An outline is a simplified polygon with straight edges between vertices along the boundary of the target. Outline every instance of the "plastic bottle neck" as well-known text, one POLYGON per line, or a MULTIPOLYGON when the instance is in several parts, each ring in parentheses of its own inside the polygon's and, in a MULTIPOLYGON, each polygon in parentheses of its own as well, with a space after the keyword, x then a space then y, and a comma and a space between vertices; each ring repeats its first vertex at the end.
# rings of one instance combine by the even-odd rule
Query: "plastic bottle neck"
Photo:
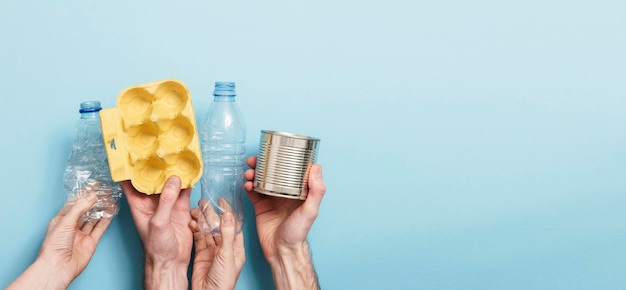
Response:
POLYGON ((213 92, 215 102, 234 102, 236 94, 235 89, 235 83, 233 82, 216 82, 215 84, 215 88, 213 92))
POLYGON ((81 113, 80 119, 94 119, 99 117, 99 115, 98 111, 94 112, 87 112, 81 113))
POLYGON ((86 101, 88 102, 83 102, 80 104, 80 108, 79 112, 81 115, 81 119, 90 119, 97 118, 99 115, 98 111, 99 112, 102 108, 99 101, 86 101))
POLYGON ((214 101, 217 102, 234 102, 235 100, 235 95, 214 95, 214 101))

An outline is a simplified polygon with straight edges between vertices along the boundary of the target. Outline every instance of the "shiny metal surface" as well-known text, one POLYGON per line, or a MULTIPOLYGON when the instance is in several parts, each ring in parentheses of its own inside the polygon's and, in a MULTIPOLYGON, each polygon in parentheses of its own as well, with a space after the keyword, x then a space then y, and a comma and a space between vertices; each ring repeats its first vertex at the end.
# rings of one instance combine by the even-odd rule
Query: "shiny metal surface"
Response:
POLYGON ((256 173, 254 183, 254 187, 255 191, 268 195, 305 200, 308 193, 308 178, 311 165, 316 162, 317 155, 320 139, 306 136, 276 131, 262 130, 259 145, 259 153, 256 168, 256 173))

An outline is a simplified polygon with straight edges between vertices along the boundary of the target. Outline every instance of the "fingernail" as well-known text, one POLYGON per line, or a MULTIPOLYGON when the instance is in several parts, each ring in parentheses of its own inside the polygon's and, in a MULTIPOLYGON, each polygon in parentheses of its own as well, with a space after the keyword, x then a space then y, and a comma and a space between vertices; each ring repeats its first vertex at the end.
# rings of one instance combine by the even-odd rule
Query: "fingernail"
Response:
POLYGON ((180 189, 181 185, 180 180, 177 176, 173 175, 169 177, 168 177, 165 184, 164 185, 164 189, 163 187, 162 193, 166 191, 166 187, 167 188, 173 191, 176 190, 180 189))
POLYGON ((175 175, 173 175, 169 177, 169 182, 173 184, 174 185, 179 186, 180 182, 181 182, 179 177, 175 175))
POLYGON ((224 213, 224 225, 225 225, 229 226, 233 224, 233 214, 229 212, 225 212, 227 213, 224 213))
POLYGON ((92 201, 96 199, 96 193, 92 191, 90 191, 87 195, 86 197, 88 201, 92 201))

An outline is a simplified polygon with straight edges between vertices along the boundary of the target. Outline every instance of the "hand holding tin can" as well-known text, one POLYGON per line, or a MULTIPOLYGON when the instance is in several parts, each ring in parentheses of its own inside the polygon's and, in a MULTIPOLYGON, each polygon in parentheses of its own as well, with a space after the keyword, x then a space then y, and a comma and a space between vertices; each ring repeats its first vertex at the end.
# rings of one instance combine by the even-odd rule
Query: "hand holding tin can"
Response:
POLYGON ((259 152, 254 183, 254 189, 255 191, 266 195, 305 200, 308 194, 308 180, 311 166, 316 162, 320 139, 307 136, 275 131, 262 130, 259 145, 259 152))

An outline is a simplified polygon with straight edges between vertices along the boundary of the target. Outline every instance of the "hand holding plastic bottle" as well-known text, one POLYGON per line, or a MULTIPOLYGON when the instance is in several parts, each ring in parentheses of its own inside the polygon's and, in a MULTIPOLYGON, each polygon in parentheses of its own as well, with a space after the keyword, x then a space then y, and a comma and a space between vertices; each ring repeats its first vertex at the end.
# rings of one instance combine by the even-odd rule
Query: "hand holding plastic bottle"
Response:
POLYGON ((193 238, 192 233, 189 229, 190 218, 190 197, 191 189, 181 189, 181 183, 179 177, 173 176, 168 178, 160 195, 146 195, 137 191, 129 181, 122 181, 121 185, 129 204, 132 216, 144 247, 145 265, 145 275, 144 288, 149 289, 188 289, 187 273, 192 247, 193 238))
MULTIPOLYGON (((189 225, 194 235, 195 253, 191 282, 193 290, 206 289, 234 289, 238 278, 245 262, 245 253, 243 236, 242 232, 237 233, 237 229, 241 228, 232 211, 232 207, 226 199, 222 198, 218 201, 220 208, 226 209, 219 223, 220 235, 214 235, 209 232, 203 232, 200 228, 200 224, 207 223, 213 223, 216 221, 205 221, 206 218, 219 220, 220 218, 215 212, 201 213, 198 208, 194 208, 191 212, 192 220, 189 225)), ((199 206, 205 208, 209 211, 212 211, 212 206, 203 204, 205 201, 201 200, 199 206)))
POLYGON ((85 194, 80 198, 76 196, 68 201, 56 216, 50 222, 39 254, 35 262, 6 289, 66 289, 73 280, 85 269, 94 253, 101 237, 111 222, 111 218, 97 221, 82 222, 81 218, 96 202, 96 193, 92 191, 85 194))
POLYGON ((309 188, 307 199, 303 201, 259 194, 253 190, 253 183, 257 159, 256 155, 248 158, 247 163, 252 169, 245 171, 246 182, 244 186, 248 196, 254 207, 256 218, 258 236, 265 257, 272 269, 274 282, 276 289, 315 289, 319 288, 311 260, 308 245, 306 241, 309 231, 318 214, 320 205, 326 190, 322 177, 322 170, 320 165, 316 164, 312 166, 308 182, 309 188))

